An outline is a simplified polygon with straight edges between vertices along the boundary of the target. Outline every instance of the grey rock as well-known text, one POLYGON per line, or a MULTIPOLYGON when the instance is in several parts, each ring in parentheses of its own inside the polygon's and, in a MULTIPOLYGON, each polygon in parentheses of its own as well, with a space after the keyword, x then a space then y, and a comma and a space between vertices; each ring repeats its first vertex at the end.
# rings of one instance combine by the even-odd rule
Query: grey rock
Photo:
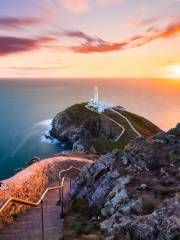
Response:
POLYGON ((130 236, 130 240, 140 240, 138 239, 144 240, 148 239, 155 240, 179 240, 180 238, 180 204, 179 197, 175 197, 172 201, 170 201, 168 206, 160 209, 152 213, 151 215, 142 217, 137 217, 136 220, 130 222, 124 226, 125 231, 128 232, 129 236, 130 236))
POLYGON ((128 195, 126 189, 123 189, 113 197, 111 201, 113 206, 114 207, 119 204, 123 202, 124 200, 128 198, 128 195))
POLYGON ((108 195, 111 190, 116 184, 116 180, 118 179, 119 175, 119 173, 115 170, 112 172, 110 172, 106 174, 106 177, 104 177, 98 187, 96 188, 91 197, 90 206, 95 206, 99 207, 103 205, 105 203, 107 195, 108 195))

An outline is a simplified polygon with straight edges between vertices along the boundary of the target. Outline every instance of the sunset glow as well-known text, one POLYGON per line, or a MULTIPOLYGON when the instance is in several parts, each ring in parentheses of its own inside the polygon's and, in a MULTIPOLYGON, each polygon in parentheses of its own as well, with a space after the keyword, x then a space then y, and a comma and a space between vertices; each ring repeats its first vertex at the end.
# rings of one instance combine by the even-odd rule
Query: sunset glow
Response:
POLYGON ((167 76, 169 78, 179 79, 180 81, 180 63, 179 65, 169 66, 167 69, 166 77, 167 76))
POLYGON ((159 77, 176 79, 180 77, 179 71, 180 61, 180 2, 175 0, 154 0, 150 1, 146 0, 141 0, 137 2, 126 0, 102 0, 54 0, 56 1, 48 0, 37 1, 31 0, 7 0, 1 2, 0 25, 0 59, 1 77, 11 78, 12 77, 67 77, 131 77, 154 78, 159 77))

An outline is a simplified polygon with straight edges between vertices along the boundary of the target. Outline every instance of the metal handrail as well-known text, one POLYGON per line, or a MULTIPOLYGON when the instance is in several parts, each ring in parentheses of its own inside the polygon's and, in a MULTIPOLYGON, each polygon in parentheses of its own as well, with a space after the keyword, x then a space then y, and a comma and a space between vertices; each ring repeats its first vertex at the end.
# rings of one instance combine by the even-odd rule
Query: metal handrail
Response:
MULTIPOLYGON (((82 169, 75 167, 72 166, 67 169, 64 169, 60 171, 58 175, 59 177, 59 184, 58 186, 50 187, 46 188, 46 189, 43 193, 40 198, 37 202, 33 202, 19 198, 13 197, 11 197, 4 201, 2 205, 0 207, 0 213, 2 213, 5 209, 11 202, 18 203, 25 205, 27 205, 33 207, 38 207, 41 203, 41 226, 42 236, 42 240, 44 240, 44 219, 43 204, 43 200, 48 191, 57 190, 59 189, 59 202, 61 202, 61 217, 63 217, 64 205, 64 183, 65 177, 61 178, 62 173, 67 172, 68 172, 73 169, 80 171, 82 169)), ((71 187, 71 177, 70 179, 70 189, 71 187)))
POLYGON ((61 179, 61 175, 63 172, 67 172, 73 169, 77 170, 81 172, 82 170, 82 169, 72 166, 67 169, 64 169, 59 172, 59 179, 61 179))
POLYGON ((43 200, 48 191, 60 189, 63 187, 64 183, 64 179, 63 177, 61 184, 57 186, 53 187, 48 187, 41 196, 39 200, 37 202, 33 202, 21 199, 22 198, 11 197, 4 202, 0 207, 0 213, 5 209, 10 202, 20 203, 24 205, 28 205, 34 207, 38 207, 39 205, 43 200))
MULTIPOLYGON (((77 170, 81 172, 82 170, 82 169, 72 166, 67 169, 64 169, 59 172, 59 186, 60 184, 60 180, 62 177, 61 178, 62 173, 71 171, 73 169, 77 170)), ((71 191, 72 182, 70 177, 70 189, 71 191)), ((60 197, 61 193, 59 190, 59 195, 60 197)), ((62 212, 63 214, 63 209, 62 212)))

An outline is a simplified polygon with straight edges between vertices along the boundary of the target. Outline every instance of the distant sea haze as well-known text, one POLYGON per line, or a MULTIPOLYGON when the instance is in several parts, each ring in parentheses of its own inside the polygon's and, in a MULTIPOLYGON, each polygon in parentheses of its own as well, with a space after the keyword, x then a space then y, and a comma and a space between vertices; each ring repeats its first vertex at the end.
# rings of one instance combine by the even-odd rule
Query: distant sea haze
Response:
POLYGON ((116 105, 120 105, 124 107, 128 110, 141 115, 147 118, 164 130, 174 127, 176 123, 180 121, 180 80, 162 79, 85 79, 1 79, 0 82, 0 171, 0 180, 7 178, 15 174, 15 169, 26 166, 24 165, 35 156, 46 158, 69 149, 56 141, 52 142, 46 140, 43 136, 50 128, 51 121, 55 114, 76 103, 87 102, 91 97, 94 85, 99 86, 100 98, 105 101, 108 101, 116 105))

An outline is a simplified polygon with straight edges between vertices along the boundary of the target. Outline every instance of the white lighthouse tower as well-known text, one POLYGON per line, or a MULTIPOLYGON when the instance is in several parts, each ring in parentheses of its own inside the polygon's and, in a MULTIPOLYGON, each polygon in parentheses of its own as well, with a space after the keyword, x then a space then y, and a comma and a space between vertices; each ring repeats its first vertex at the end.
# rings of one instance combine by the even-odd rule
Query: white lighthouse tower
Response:
POLYGON ((114 106, 111 103, 103 102, 99 100, 99 90, 97 86, 95 86, 94 89, 93 94, 93 98, 88 102, 87 107, 93 108, 94 109, 100 113, 104 112, 104 110, 109 109, 110 109, 114 106))
POLYGON ((99 102, 99 94, 98 87, 96 86, 94 87, 93 98, 93 103, 97 106, 99 102))

